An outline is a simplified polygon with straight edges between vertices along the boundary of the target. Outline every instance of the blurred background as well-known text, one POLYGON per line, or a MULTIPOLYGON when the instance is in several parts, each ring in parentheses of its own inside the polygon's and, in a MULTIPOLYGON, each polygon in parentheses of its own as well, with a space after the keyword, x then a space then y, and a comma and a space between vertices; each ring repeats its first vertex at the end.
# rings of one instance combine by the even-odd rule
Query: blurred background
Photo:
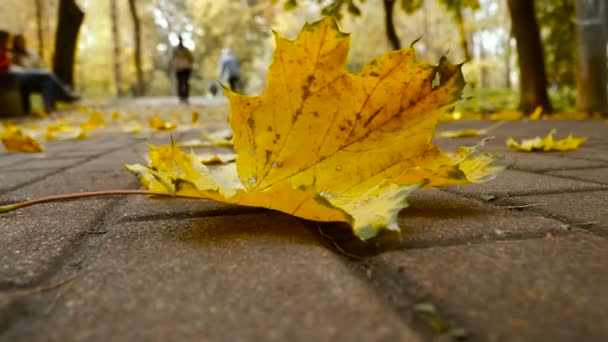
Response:
POLYGON ((608 5, 602 0, 221 0, 0 0, 0 29, 26 35, 29 49, 39 54, 46 65, 61 76, 67 74, 57 69, 72 69, 74 74, 62 77, 86 98, 153 96, 172 95, 173 88, 167 66, 168 56, 180 35, 195 57, 195 66, 191 83, 193 96, 209 96, 210 85, 218 78, 218 59, 223 48, 230 48, 240 61, 245 93, 258 95, 265 87, 266 70, 272 59, 273 44, 272 29, 292 39, 305 22, 317 20, 324 14, 338 17, 342 30, 351 33, 351 48, 348 68, 355 72, 371 59, 388 51, 408 46, 413 42, 421 60, 436 63, 444 53, 453 61, 466 62, 464 69, 468 85, 466 95, 472 99, 461 105, 455 116, 485 116, 513 111, 526 115, 539 111, 573 117, 606 116, 606 54, 608 5), (53 58, 57 50, 69 50, 72 44, 75 50, 75 60, 53 58), (77 26, 77 34, 74 38, 57 28, 77 26))

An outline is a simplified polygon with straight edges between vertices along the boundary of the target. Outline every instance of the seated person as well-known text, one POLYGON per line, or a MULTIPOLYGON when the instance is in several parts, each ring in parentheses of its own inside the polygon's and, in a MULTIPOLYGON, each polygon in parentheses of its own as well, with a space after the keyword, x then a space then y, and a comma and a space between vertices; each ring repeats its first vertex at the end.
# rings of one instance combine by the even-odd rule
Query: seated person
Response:
POLYGON ((30 100, 30 95, 34 92, 38 92, 42 94, 45 112, 49 113, 54 110, 57 100, 69 102, 78 100, 80 97, 76 94, 53 73, 42 68, 43 67, 39 57, 26 49, 25 39, 23 35, 17 35, 13 37, 12 46, 12 55, 10 67, 10 71, 14 72, 18 76, 21 87, 21 93, 23 104, 23 108, 26 113, 31 111, 30 100))
POLYGON ((10 62, 10 58, 8 45, 10 37, 10 34, 6 31, 0 30, 0 72, 6 72, 9 70, 10 62))

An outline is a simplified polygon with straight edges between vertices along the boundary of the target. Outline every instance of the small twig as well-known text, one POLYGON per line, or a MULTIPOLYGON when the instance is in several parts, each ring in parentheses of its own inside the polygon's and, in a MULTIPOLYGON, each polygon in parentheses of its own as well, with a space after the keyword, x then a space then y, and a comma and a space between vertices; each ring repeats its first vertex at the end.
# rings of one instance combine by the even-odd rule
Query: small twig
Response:
POLYGON ((532 207, 540 206, 544 206, 548 205, 548 203, 542 202, 540 203, 536 203, 521 205, 516 205, 502 206, 498 206, 496 207, 507 209, 522 209, 532 207))
POLYGON ((70 289, 71 289, 74 284, 74 282, 70 282, 67 286, 58 291, 51 302, 48 306, 46 312, 47 315, 51 313, 54 308, 59 301, 59 299, 65 295, 68 291, 70 289))
POLYGON ((39 286, 34 288, 21 290, 16 291, 11 293, 5 294, 5 296, 10 297, 23 297, 37 294, 43 292, 52 290, 59 287, 72 281, 82 274, 77 274, 66 278, 58 282, 51 284, 43 286, 39 286))
POLYGON ((586 222, 575 223, 569 224, 572 226, 586 226, 600 223, 597 221, 590 221, 586 222))
POLYGON ((37 204, 58 201, 63 201, 93 197, 124 195, 150 195, 159 196, 182 197, 188 197, 186 196, 174 195, 172 194, 159 192, 144 190, 139 190, 125 189, 123 190, 113 190, 77 193, 60 195, 48 196, 8 205, 0 206, 0 214, 37 204))

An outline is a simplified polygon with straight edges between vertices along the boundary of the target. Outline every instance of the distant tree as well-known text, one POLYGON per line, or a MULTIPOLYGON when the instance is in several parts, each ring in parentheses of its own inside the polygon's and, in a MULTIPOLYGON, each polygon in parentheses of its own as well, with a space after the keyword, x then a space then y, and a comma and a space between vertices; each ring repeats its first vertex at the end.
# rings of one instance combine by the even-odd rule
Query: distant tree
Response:
POLYGON ((543 55, 539 29, 535 15, 534 1, 528 0, 508 0, 508 6, 511 14, 512 26, 512 31, 516 41, 520 72, 520 101, 519 108, 526 114, 532 113, 537 107, 542 107, 543 111, 547 113, 552 112, 552 107, 547 92, 547 80, 545 70, 543 55))
POLYGON ((576 10, 577 63, 577 110, 585 113, 592 114, 599 113, 603 115, 607 115, 607 95, 606 91, 607 79, 607 60, 606 45, 607 41, 606 32, 606 4, 605 0, 575 0, 576 10))
POLYGON ((117 0, 110 0, 109 4, 110 10, 110 17, 112 37, 112 48, 113 68, 114 82, 116 93, 116 95, 120 96, 123 94, 122 87, 121 52, 121 44, 119 26, 119 15, 118 11, 117 0))
MULTIPOLYGON (((422 7, 424 0, 382 0, 385 17, 385 34, 393 49, 400 49, 401 44, 394 25, 394 8, 396 3, 399 2, 401 8, 406 14, 411 14, 417 11, 422 7)), ((464 57, 468 60, 472 58, 468 44, 467 34, 464 23, 463 11, 466 7, 475 10, 479 8, 479 4, 478 0, 439 0, 453 15, 455 21, 458 27, 460 39, 460 44, 463 50, 464 57)), ((342 10, 344 6, 349 14, 359 16, 361 13, 360 7, 355 0, 333 0, 329 2, 322 0, 317 0, 318 3, 322 3, 327 5, 322 9, 322 14, 327 15, 332 15, 339 19, 342 15, 342 10)), ((288 10, 294 9, 298 4, 297 0, 285 0, 284 4, 284 8, 288 10)), ((360 4, 367 0, 359 0, 360 4)), ((274 3, 281 0, 273 0, 274 3)))
POLYGON ((129 0, 129 7, 132 21, 133 25, 133 33, 135 45, 134 62, 133 60, 136 71, 136 83, 134 87, 134 96, 143 96, 145 93, 145 86, 143 74, 142 61, 142 52, 141 29, 141 24, 138 13, 137 9, 137 5, 135 0, 129 0))
POLYGON ((72 87, 74 83, 74 70, 76 46, 79 30, 84 18, 84 12, 78 6, 74 0, 60 0, 59 5, 58 16, 53 63, 53 70, 57 76, 72 87))
POLYGON ((541 37, 545 59, 546 70, 548 82, 552 86, 575 88, 576 68, 571 67, 576 64, 576 46, 575 9, 574 0, 537 0, 536 6, 538 23, 542 33, 541 37))
POLYGON ((44 57, 44 28, 43 24, 44 10, 42 0, 35 0, 36 26, 36 30, 38 45, 38 53, 40 57, 44 57))

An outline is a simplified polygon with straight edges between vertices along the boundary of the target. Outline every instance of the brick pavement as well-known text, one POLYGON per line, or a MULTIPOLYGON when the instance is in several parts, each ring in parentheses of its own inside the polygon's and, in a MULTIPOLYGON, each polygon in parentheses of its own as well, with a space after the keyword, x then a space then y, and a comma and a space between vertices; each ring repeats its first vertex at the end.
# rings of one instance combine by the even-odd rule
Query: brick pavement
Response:
MULTIPOLYGON (((497 137, 488 148, 506 153, 516 161, 513 168, 491 183, 414 192, 410 207, 403 211, 399 220, 405 239, 394 249, 357 258, 348 257, 318 230, 319 225, 276 212, 193 200, 157 200, 141 197, 117 197, 38 205, 0 216, 0 341, 214 340, 227 341, 267 340, 403 341, 450 340, 449 333, 465 334, 470 341, 548 340, 553 341, 600 341, 608 339, 608 127, 602 121, 509 122, 493 132, 497 137), (551 128, 591 137, 577 152, 538 154, 507 152, 503 144, 507 136, 524 137, 544 134, 551 128), (435 309, 434 314, 422 313, 420 303, 435 309), (46 288, 72 277, 76 278, 62 286, 46 288), (502 207, 533 204, 525 208, 502 207)), ((45 195, 116 188, 138 188, 135 178, 121 168, 124 163, 141 161, 148 141, 110 133, 75 142, 52 142, 44 154, 0 154, 0 204, 45 195)), ((338 247, 357 252, 357 242, 333 225, 321 225, 321 231, 341 238, 338 247)), ((474 121, 443 124, 439 129, 485 127, 491 123, 474 121)), ((445 149, 479 139, 441 140, 436 142, 445 149)), ((156 136, 155 141, 168 141, 168 136, 156 136)))

